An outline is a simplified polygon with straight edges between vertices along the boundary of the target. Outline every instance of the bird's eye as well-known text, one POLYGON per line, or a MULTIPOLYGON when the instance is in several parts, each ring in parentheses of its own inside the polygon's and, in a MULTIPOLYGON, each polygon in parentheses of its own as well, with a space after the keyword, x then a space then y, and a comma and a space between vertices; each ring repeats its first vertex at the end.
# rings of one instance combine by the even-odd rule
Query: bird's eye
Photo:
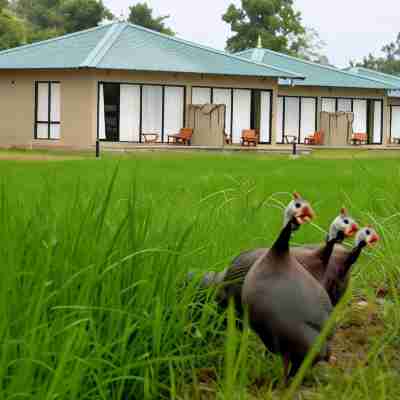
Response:
POLYGON ((343 223, 344 221, 344 224, 349 224, 349 220, 348 219, 344 219, 343 223))
POLYGON ((300 208, 301 206, 301 204, 297 202, 296 204, 295 202, 295 206, 296 208, 300 208))
POLYGON ((367 229, 366 232, 367 235, 370 235, 371 231, 370 233, 370 230, 367 229))

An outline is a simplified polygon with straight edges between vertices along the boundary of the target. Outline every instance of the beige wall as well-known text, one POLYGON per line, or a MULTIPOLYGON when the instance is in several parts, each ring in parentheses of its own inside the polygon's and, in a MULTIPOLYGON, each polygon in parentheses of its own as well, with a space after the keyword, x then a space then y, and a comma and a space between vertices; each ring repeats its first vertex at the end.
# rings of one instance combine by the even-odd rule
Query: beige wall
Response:
MULTIPOLYGON (((336 97, 351 98, 374 99, 383 100, 383 144, 387 144, 389 140, 390 128, 388 99, 384 90, 378 89, 367 89, 345 88, 314 87, 306 86, 293 86, 295 87, 279 86, 279 95, 290 96, 309 96, 318 98, 318 114, 321 110, 322 106, 322 97, 336 97)), ((320 122, 318 117, 317 121, 320 122)), ((319 129, 318 125, 317 129, 319 129)))
POLYGON ((277 92, 277 84, 276 79, 247 77, 213 76, 189 74, 161 73, 139 73, 124 71, 71 70, 67 71, 0 71, 0 146, 21 146, 25 147, 38 146, 57 146, 75 148, 87 148, 95 143, 97 132, 97 81, 141 83, 171 84, 187 86, 187 103, 191 104, 191 86, 206 86, 269 89, 277 92), (61 81, 61 113, 60 140, 34 140, 35 81, 61 81))
MULTIPOLYGON (((248 77, 214 76, 177 73, 141 73, 122 71, 69 70, 71 71, 0 71, 0 146, 14 146, 51 145, 75 148, 87 148, 95 143, 97 132, 97 85, 98 81, 114 82, 147 83, 185 85, 187 90, 187 103, 191 104, 191 87, 199 86, 246 88, 269 89, 273 91, 273 103, 271 143, 275 145, 276 129, 276 118, 278 87, 275 79, 248 77), (53 80, 61 82, 61 139, 57 141, 33 140, 34 133, 35 81, 46 81, 53 80)), ((382 90, 374 90, 326 88, 295 86, 293 87, 279 87, 279 95, 330 97, 374 98, 383 99, 385 94, 382 90)), ((384 137, 386 142, 389 135, 389 101, 385 97, 384 106, 384 137)))
POLYGON ((87 147, 94 139, 96 115, 96 87, 92 72, 87 71, 0 71, 0 146, 18 146, 29 147, 36 144, 53 146, 57 145, 75 148, 87 147), (60 133, 61 137, 59 141, 34 140, 35 102, 35 81, 61 81, 61 120, 60 133))

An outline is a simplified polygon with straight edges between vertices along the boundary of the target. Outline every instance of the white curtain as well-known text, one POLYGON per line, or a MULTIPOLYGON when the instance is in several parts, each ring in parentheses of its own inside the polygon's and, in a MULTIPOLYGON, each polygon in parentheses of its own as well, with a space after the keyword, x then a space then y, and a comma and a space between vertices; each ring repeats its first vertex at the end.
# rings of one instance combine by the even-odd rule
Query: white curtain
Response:
POLYGON ((43 122, 47 122, 48 120, 49 114, 48 116, 49 108, 49 84, 47 83, 38 83, 37 104, 37 120, 43 122))
POLYGON ((142 93, 142 133, 159 134, 159 140, 161 140, 162 120, 162 86, 143 86, 142 93))
POLYGON ((120 87, 120 112, 119 123, 120 141, 129 142, 139 142, 140 134, 140 86, 134 85, 125 85, 123 83, 120 87))
MULTIPOLYGON (((382 139, 382 102, 380 101, 374 101, 374 118, 373 139, 373 143, 376 144, 380 144, 382 139)), ((400 132, 399 135, 400 137, 400 132)))
POLYGON ((178 133, 181 128, 183 127, 184 123, 183 119, 184 115, 184 87, 174 87, 165 87, 164 119, 164 141, 167 142, 167 135, 174 134, 178 133))
POLYGON ((50 138, 53 139, 60 139, 60 124, 51 124, 50 127, 50 138))
POLYGON ((43 124, 38 123, 36 129, 36 137, 40 139, 47 139, 48 137, 48 125, 47 123, 43 124))
POLYGON ((37 123, 36 128, 36 137, 40 139, 47 139, 49 133, 48 128, 48 124, 47 122, 49 118, 49 83, 38 83, 37 88, 37 120, 43 122, 47 123, 37 123))
POLYGON ((353 127, 353 131, 357 133, 367 133, 367 101, 365 100, 354 100, 353 103, 353 110, 354 116, 353 127))
POLYGON ((210 104, 211 102, 211 88, 193 87, 192 90, 192 104, 210 104))
POLYGON ((276 119, 276 142, 279 143, 283 143, 283 108, 284 98, 282 97, 278 97, 278 101, 276 119))
POLYGON ((332 98, 323 98, 322 101, 322 111, 327 112, 336 112, 336 99, 332 98))
POLYGON ((251 107, 251 90, 235 89, 233 92, 233 120, 232 143, 241 143, 242 130, 246 129, 250 129, 251 107))
MULTIPOLYGON (((60 83, 51 83, 51 95, 50 118, 50 122, 60 122, 61 101, 60 96, 60 83)), ((50 124, 50 139, 60 139, 60 124, 50 124)))
POLYGON ((60 90, 60 84, 58 83, 51 83, 51 107, 50 109, 51 113, 50 118, 51 116, 51 122, 60 122, 60 111, 61 107, 60 90))
POLYGON ((391 138, 400 138, 400 106, 392 106, 391 110, 391 138))
POLYGON ((261 102, 260 125, 260 142, 270 142, 270 128, 271 112, 270 114, 271 106, 271 93, 266 91, 261 91, 261 102))
POLYGON ((98 125, 99 123, 98 131, 99 139, 106 139, 105 126, 105 117, 104 96, 104 85, 100 83, 99 90, 99 108, 98 125))
POLYGON ((352 105, 351 107, 352 102, 351 99, 338 99, 338 111, 349 112, 353 111, 352 110, 352 105))
POLYGON ((299 118, 300 114, 299 107, 299 97, 285 97, 285 135, 290 135, 298 137, 299 131, 299 118))
POLYGON ((300 139, 301 143, 304 143, 304 138, 312 134, 316 131, 316 98, 301 98, 301 118, 300 135, 300 139))
POLYGON ((232 106, 231 101, 231 90, 229 89, 222 89, 214 88, 213 91, 213 104, 223 104, 226 106, 225 123, 225 132, 226 132, 229 137, 231 133, 231 116, 232 112, 231 107, 232 106))

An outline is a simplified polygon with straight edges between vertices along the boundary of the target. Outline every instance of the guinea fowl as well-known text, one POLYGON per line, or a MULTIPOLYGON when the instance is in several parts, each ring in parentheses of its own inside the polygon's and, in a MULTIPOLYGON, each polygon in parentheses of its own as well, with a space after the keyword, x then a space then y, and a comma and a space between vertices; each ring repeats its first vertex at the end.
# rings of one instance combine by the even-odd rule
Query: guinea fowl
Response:
MULTIPOLYGON (((294 247, 291 250, 292 255, 300 262, 305 269, 309 272, 322 284, 331 255, 336 249, 335 244, 340 243, 347 237, 353 236, 358 231, 358 226, 352 218, 348 214, 346 209, 342 208, 339 215, 336 217, 330 226, 325 244, 321 245, 294 247)), ((241 295, 241 291, 246 274, 257 259, 266 254, 270 250, 267 248, 260 248, 243 253, 234 259, 231 266, 218 274, 215 274, 213 280, 203 281, 204 286, 218 285, 220 286, 217 292, 217 300, 220 305, 225 308, 228 304, 230 298, 234 298, 235 308, 239 316, 242 316, 241 295)))
POLYGON ((349 250, 343 246, 339 246, 336 252, 332 256, 323 279, 323 284, 331 300, 333 305, 337 304, 345 293, 349 284, 350 278, 351 277, 350 272, 352 266, 356 262, 362 251, 367 246, 372 246, 379 241, 379 237, 375 230, 371 226, 367 226, 358 232, 355 238, 355 244, 353 248, 349 250))
MULTIPOLYGON (((285 210, 284 226, 279 236, 267 253, 259 258, 250 269, 245 278, 242 291, 242 303, 247 308, 250 325, 271 352, 281 354, 283 358, 285 379, 295 375, 308 352, 312 347, 326 322, 332 310, 332 305, 327 293, 311 274, 307 272, 292 254, 289 248, 289 242, 292 232, 313 217, 311 206, 296 193, 294 198, 285 210)), ((329 356, 328 347, 325 343, 314 361, 328 360, 329 356)))

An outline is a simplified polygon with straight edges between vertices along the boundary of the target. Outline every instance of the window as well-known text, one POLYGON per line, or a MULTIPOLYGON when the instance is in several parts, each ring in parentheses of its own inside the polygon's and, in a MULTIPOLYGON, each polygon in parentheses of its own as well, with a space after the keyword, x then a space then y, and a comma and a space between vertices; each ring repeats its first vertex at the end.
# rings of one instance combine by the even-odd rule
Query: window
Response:
POLYGON ((36 82, 35 89, 35 139, 60 139, 60 82, 36 82))
POLYGON ((185 86, 175 86, 132 83, 112 83, 100 82, 98 88, 98 138, 105 141, 118 142, 141 142, 144 135, 158 135, 158 142, 167 141, 167 135, 177 133, 184 126, 185 108, 185 86))
POLYGON ((304 143, 304 138, 309 135, 315 132, 317 124, 317 97, 290 96, 278 96, 277 129, 277 143, 284 144, 287 140, 292 140, 289 137, 296 137, 299 144, 300 143, 304 143))

